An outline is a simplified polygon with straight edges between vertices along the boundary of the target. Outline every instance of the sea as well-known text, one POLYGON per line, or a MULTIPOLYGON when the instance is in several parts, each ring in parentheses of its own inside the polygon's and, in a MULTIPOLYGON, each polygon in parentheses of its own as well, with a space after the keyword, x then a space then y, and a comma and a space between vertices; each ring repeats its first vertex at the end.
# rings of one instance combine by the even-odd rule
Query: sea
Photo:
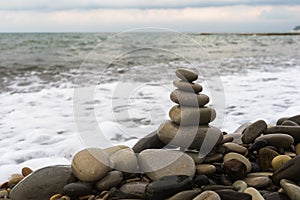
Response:
POLYGON ((197 82, 203 86, 203 92, 210 97, 209 107, 213 107, 217 113, 217 119, 210 124, 230 134, 243 124, 261 119, 272 125, 276 124, 277 119, 300 114, 300 35, 244 34, 220 34, 182 33, 171 31, 146 31, 114 33, 0 33, 0 182, 7 180, 11 174, 20 173, 21 168, 27 166, 35 170, 45 166, 59 164, 70 164, 73 154, 82 149, 88 147, 104 148, 120 144, 132 146, 142 137, 157 129, 162 122, 169 119, 168 111, 175 104, 169 99, 170 92, 176 88, 171 83, 176 80, 175 69, 183 67, 198 71, 199 75, 197 82))

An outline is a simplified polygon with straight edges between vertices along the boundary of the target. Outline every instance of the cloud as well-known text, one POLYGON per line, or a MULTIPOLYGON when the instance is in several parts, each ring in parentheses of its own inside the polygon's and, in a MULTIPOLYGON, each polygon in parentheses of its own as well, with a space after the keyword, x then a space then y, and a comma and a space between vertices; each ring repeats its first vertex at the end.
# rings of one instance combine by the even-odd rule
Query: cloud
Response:
POLYGON ((57 10, 80 9, 130 9, 134 8, 141 9, 161 9, 176 8, 205 7, 220 7, 224 6, 247 5, 300 5, 300 0, 162 0, 97 0, 25 0, 0 0, 0 9, 3 10, 57 10))
POLYGON ((264 10, 263 10, 259 16, 259 17, 263 19, 274 20, 282 20, 295 19, 297 17, 296 13, 294 13, 291 9, 279 7, 272 7, 272 8, 264 10))
POLYGON ((276 23, 267 19, 261 20, 261 14, 267 11, 271 11, 274 6, 228 6, 226 7, 211 7, 195 8, 173 9, 112 9, 72 10, 50 11, 46 12, 42 11, 4 11, 0 12, 1 24, 0 31, 5 32, 72 32, 84 32, 121 31, 139 27, 160 27, 169 28, 181 31, 216 32, 245 32, 250 31, 254 32, 269 31, 288 31, 294 27, 300 17, 300 6, 288 6, 282 7, 285 12, 292 12, 296 19, 276 23))

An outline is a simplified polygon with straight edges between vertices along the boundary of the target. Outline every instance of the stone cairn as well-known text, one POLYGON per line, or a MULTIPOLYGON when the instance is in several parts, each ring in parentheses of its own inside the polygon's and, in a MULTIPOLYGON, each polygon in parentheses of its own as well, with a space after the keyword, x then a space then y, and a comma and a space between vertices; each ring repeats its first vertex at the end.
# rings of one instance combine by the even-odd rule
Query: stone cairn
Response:
POLYGON ((13 174, 9 180, 0 185, 0 200, 8 199, 15 200, 111 200, 119 199, 174 200, 294 200, 300 200, 300 115, 290 117, 280 118, 275 126, 267 125, 265 121, 260 120, 242 125, 234 133, 228 134, 208 125, 216 116, 214 109, 205 106, 209 101, 207 96, 200 93, 202 89, 201 85, 192 82, 197 79, 197 74, 192 71, 184 69, 178 69, 175 74, 181 79, 173 82, 178 89, 172 92, 171 100, 178 104, 172 108, 169 113, 171 120, 163 123, 158 130, 137 142, 133 149, 126 146, 116 146, 106 149, 92 148, 84 149, 74 155, 71 165, 50 166, 34 171, 27 167, 23 168, 20 174, 13 174))

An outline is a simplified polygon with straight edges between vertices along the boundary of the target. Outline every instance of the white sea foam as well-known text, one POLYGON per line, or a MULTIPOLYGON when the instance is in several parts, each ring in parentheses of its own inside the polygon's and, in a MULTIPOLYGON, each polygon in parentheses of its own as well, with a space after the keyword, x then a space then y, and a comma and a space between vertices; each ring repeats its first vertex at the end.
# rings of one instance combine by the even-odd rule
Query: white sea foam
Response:
MULTIPOLYGON (((28 93, 0 93, 0 132, 0 182, 7 180, 10 174, 20 172, 22 167, 27 166, 37 169, 48 165, 69 163, 73 154, 87 145, 92 146, 104 147, 108 145, 122 144, 133 146, 137 139, 155 129, 164 119, 168 119, 168 110, 173 105, 169 98, 169 93, 174 88, 170 85, 165 86, 150 84, 134 86, 132 92, 123 99, 120 93, 123 89, 119 84, 107 84, 96 87, 94 99, 86 99, 84 95, 76 97, 82 111, 74 110, 79 115, 74 115, 73 102, 74 89, 62 89, 56 88, 44 89, 38 92, 28 93), (102 136, 95 132, 94 121, 104 135, 102 136), (97 140, 104 137, 106 141, 97 140), (116 101, 110 99, 113 95, 116 101), (74 117, 76 116, 76 123, 74 117)), ((240 125, 246 122, 262 119, 273 125, 279 117, 300 114, 300 80, 298 76, 300 72, 300 66, 287 69, 283 69, 276 71, 265 71, 253 70, 241 76, 237 75, 221 76, 226 97, 226 105, 224 122, 222 130, 232 132, 240 125)), ((133 88, 129 83, 126 88, 133 88)), ((209 93, 207 87, 204 93, 209 93)), ((210 105, 215 105, 213 100, 210 105)))

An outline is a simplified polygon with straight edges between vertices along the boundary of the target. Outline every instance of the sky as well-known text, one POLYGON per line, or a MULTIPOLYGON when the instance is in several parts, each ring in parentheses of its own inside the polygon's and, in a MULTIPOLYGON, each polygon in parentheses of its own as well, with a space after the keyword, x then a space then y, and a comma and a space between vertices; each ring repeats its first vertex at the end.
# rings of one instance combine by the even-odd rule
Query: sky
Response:
POLYGON ((177 31, 186 32, 287 32, 293 29, 296 25, 300 25, 300 0, 0 0, 0 32, 119 32, 137 28, 150 27, 156 27, 172 29, 177 31))

